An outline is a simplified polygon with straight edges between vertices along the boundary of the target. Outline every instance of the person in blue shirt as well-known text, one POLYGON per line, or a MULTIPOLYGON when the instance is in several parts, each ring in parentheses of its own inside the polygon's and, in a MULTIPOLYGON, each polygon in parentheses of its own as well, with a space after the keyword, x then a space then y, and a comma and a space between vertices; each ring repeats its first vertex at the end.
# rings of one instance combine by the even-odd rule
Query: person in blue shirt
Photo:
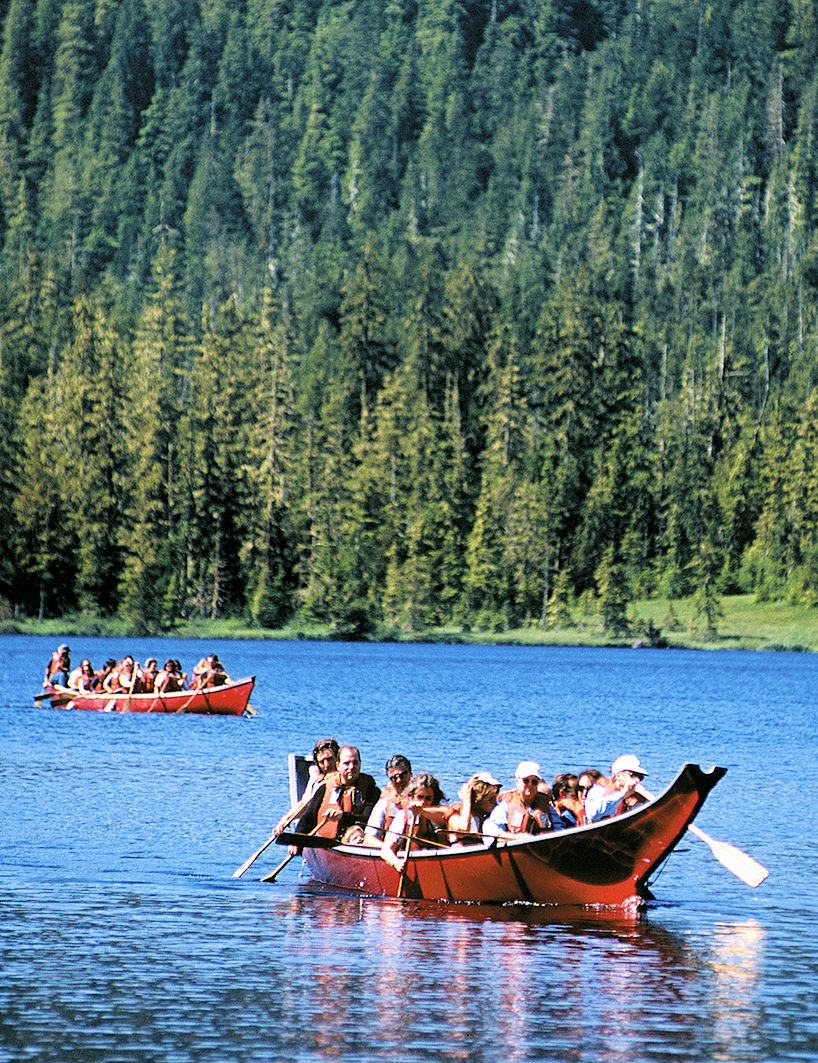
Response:
POLYGON ((622 804, 635 794, 642 780, 646 777, 647 773, 640 763, 638 757, 632 754, 625 754, 616 759, 612 764, 610 777, 601 776, 587 792, 585 798, 586 823, 592 823, 616 815, 620 812, 622 804))

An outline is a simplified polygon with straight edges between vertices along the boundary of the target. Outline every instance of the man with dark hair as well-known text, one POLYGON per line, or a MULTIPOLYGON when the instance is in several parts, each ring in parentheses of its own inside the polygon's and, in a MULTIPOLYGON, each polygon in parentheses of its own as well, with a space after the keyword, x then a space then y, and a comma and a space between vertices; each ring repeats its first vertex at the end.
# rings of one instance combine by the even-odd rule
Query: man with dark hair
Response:
POLYGON ((390 824, 402 807, 402 796, 412 776, 411 764, 407 757, 396 753, 388 759, 385 766, 388 782, 373 810, 366 825, 365 843, 380 846, 384 840, 386 831, 390 824))

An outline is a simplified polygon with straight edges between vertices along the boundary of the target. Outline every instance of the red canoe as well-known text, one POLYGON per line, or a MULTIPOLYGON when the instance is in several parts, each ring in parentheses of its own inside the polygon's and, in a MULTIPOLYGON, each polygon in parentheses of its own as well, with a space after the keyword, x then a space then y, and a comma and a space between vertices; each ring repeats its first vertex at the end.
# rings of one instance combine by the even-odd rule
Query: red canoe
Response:
MULTIPOLYGON (((443 901, 495 903, 522 902, 558 905, 624 906, 652 898, 647 882, 676 846, 712 788, 725 775, 726 768, 716 767, 706 774, 697 765, 687 764, 664 793, 626 814, 594 824, 552 833, 531 840, 419 850, 409 857, 402 895, 407 898, 443 901)), ((359 845, 326 846, 311 837, 304 850, 305 861, 315 882, 353 893, 396 897, 399 892, 399 873, 379 857, 379 850, 359 845)), ((301 840, 303 836, 283 833, 278 842, 301 840)))
POLYGON ((139 694, 81 693, 62 687, 51 687, 35 700, 50 696, 53 707, 127 713, 137 712, 241 715, 248 710, 248 703, 254 685, 255 677, 248 677, 216 687, 199 690, 189 690, 160 694, 139 694))

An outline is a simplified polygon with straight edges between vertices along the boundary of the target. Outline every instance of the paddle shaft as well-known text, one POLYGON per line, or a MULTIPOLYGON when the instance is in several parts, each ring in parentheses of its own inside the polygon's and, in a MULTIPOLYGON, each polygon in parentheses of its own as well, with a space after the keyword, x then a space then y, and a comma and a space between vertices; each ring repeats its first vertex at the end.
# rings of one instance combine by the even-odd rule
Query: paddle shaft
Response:
MULTIPOLYGON (((693 823, 687 825, 687 830, 709 847, 713 856, 729 871, 746 884, 754 888, 758 886, 769 874, 768 870, 756 860, 733 845, 713 838, 707 834, 693 823)), ((635 790, 650 800, 655 800, 654 795, 640 785, 635 790)))
MULTIPOLYGON (((233 877, 239 877, 239 873, 243 873, 265 849, 284 832, 279 832, 272 835, 257 852, 245 864, 234 873, 233 877)), ((265 882, 273 881, 284 867, 297 855, 297 852, 293 852, 284 860, 268 875, 263 877, 260 881, 265 882)), ((313 835, 322 827, 328 817, 324 816, 312 831, 302 837, 308 838, 313 835)))
POLYGON ((405 885, 407 866, 411 848, 414 840, 414 830, 416 823, 416 816, 412 815, 408 828, 408 837, 404 853, 404 859, 402 868, 400 873, 396 897, 402 898, 405 885))
POLYGON ((278 875, 295 857, 298 853, 291 853, 270 873, 262 877, 260 881, 265 883, 274 881, 278 875))
POLYGON ((247 859, 241 866, 234 871, 232 877, 237 878, 241 877, 258 858, 276 839, 279 834, 273 833, 252 856, 247 859))

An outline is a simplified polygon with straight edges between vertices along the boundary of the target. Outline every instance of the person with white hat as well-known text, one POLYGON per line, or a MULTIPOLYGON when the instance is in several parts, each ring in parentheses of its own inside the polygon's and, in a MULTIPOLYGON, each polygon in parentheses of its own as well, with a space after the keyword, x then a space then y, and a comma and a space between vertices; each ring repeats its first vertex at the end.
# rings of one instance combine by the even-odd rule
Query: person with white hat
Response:
POLYGON ((540 767, 536 762, 526 760, 519 763, 515 772, 515 789, 499 794, 499 801, 484 824, 484 834, 506 839, 511 839, 523 834, 537 835, 558 827, 557 817, 553 816, 549 800, 539 789, 542 779, 540 767))
POLYGON ((482 771, 472 776, 460 789, 458 794, 460 801, 448 807, 447 814, 447 825, 450 844, 467 844, 480 843, 483 839, 483 825, 496 805, 502 784, 490 772, 482 771))
POLYGON ((597 781, 586 793, 585 801, 586 823, 595 822, 616 815, 627 807, 627 803, 637 791, 640 783, 647 774, 636 755, 626 754, 617 758, 612 764, 610 778, 600 777, 597 781))

